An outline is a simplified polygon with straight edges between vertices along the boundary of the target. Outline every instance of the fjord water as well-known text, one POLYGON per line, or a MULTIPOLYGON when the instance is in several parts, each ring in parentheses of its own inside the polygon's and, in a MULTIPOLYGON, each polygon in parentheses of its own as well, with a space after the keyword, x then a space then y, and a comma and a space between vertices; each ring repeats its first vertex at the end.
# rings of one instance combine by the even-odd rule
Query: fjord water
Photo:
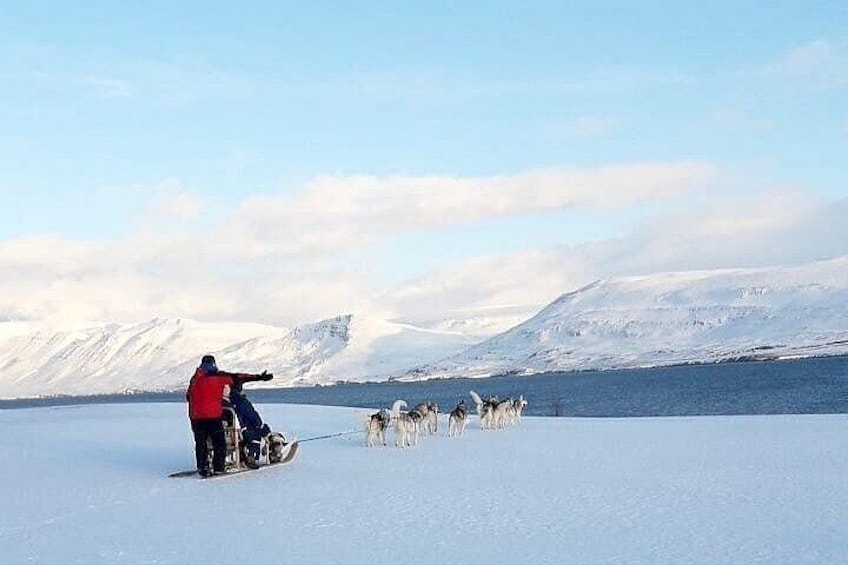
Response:
MULTIPOLYGON (((524 396, 529 402, 525 414, 536 416, 604 417, 767 414, 813 414, 848 413, 848 356, 777 361, 745 362, 666 367, 662 368, 556 373, 528 376, 506 376, 481 379, 452 379, 410 383, 390 382, 279 389, 249 389, 248 394, 255 403, 285 403, 359 407, 373 409, 388 407, 397 399, 404 399, 410 407, 420 402, 437 402, 442 412, 448 411, 462 398, 473 411, 473 403, 468 391, 473 390, 483 396, 495 395, 501 398, 524 396)), ((0 408, 26 407, 91 403, 184 401, 182 392, 0 401, 0 408)))

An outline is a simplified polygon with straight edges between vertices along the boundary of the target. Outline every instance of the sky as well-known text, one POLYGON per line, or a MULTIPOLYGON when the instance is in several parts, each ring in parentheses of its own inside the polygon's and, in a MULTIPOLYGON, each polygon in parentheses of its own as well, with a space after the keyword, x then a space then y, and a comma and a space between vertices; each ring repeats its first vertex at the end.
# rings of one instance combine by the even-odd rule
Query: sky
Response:
POLYGON ((222 2, 68 3, 32 1, 4 7, 0 32, 0 289, 0 319, 141 321, 156 316, 293 325, 351 312, 414 322, 434 316, 459 317, 497 307, 521 307, 532 313, 562 294, 599 278, 676 270, 793 264, 848 254, 845 149, 848 133, 848 10, 842 2, 714 2, 671 5, 664 2, 423 2, 388 5, 384 2, 222 2))
MULTIPOLYGON (((72 406, 0 411, 3 428, 27 432, 0 435, 0 490, 5 510, 0 516, 0 554, 6 563, 113 565, 268 562, 368 564, 378 562, 425 564, 462 562, 493 563, 679 565, 734 563, 818 564, 845 562, 848 554, 845 481, 848 453, 844 448, 845 414, 662 418, 524 418, 522 424, 502 430, 483 431, 473 416, 461 437, 447 438, 443 420, 438 435, 420 438, 416 446, 399 450, 390 430, 387 447, 366 448, 361 433, 302 443, 293 463, 213 480, 167 478, 168 473, 193 468, 192 441, 183 403, 72 406)), ((301 439, 358 429, 361 410, 342 407, 267 405, 257 407, 272 428, 301 439)))

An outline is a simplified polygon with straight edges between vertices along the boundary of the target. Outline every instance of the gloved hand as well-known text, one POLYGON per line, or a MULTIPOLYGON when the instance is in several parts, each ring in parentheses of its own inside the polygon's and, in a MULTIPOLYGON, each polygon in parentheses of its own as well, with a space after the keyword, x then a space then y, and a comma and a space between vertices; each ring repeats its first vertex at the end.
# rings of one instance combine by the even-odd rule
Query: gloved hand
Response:
POLYGON ((268 373, 266 369, 259 376, 261 381, 269 381, 273 379, 273 375, 272 373, 268 373))

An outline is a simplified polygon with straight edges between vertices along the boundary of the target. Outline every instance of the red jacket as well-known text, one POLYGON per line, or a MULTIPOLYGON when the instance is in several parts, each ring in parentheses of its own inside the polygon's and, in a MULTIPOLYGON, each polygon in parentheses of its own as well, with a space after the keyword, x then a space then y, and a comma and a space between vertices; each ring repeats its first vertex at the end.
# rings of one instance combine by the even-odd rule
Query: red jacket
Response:
POLYGON ((200 420, 221 419, 223 414, 222 409, 222 400, 225 394, 225 387, 233 386, 233 380, 229 374, 224 372, 208 373, 199 367, 191 379, 186 396, 189 404, 189 416, 191 420, 200 420))

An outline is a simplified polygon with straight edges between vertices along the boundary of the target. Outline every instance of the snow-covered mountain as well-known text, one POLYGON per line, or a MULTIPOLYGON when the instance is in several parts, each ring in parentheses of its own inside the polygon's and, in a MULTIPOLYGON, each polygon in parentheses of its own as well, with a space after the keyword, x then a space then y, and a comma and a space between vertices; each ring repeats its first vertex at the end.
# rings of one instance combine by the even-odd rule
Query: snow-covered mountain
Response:
POLYGON ((559 298, 526 322, 440 362, 419 367, 407 374, 406 379, 458 376, 477 377, 508 373, 524 374, 551 371, 624 368, 748 359, 768 359, 803 356, 848 354, 848 257, 799 266, 765 269, 683 272, 601 280, 559 298))
POLYGON ((184 389, 202 354, 215 353, 222 369, 238 372, 260 372, 265 369, 275 372, 275 379, 265 386, 284 386, 333 383, 338 381, 384 380, 423 361, 434 361, 466 348, 477 340, 455 332, 438 332, 408 325, 345 315, 291 329, 259 324, 231 323, 208 323, 179 319, 155 319, 139 324, 91 324, 58 328, 35 322, 0 322, 0 398, 28 397, 60 394, 79 395, 137 391, 167 391, 184 389))
POLYGON ((495 374, 636 367, 755 358, 848 354, 848 257, 799 266, 765 269, 682 272, 603 280, 566 294, 527 320, 493 337, 493 330, 507 320, 516 320, 520 309, 506 308, 457 317, 434 318, 414 325, 360 316, 345 315, 293 328, 244 323, 205 323, 180 319, 155 319, 139 324, 90 324, 58 328, 39 322, 0 321, 0 398, 64 394, 92 394, 183 389, 202 354, 215 353, 223 370, 246 372, 274 371, 276 377, 268 386, 328 384, 344 381, 490 376, 495 374))

